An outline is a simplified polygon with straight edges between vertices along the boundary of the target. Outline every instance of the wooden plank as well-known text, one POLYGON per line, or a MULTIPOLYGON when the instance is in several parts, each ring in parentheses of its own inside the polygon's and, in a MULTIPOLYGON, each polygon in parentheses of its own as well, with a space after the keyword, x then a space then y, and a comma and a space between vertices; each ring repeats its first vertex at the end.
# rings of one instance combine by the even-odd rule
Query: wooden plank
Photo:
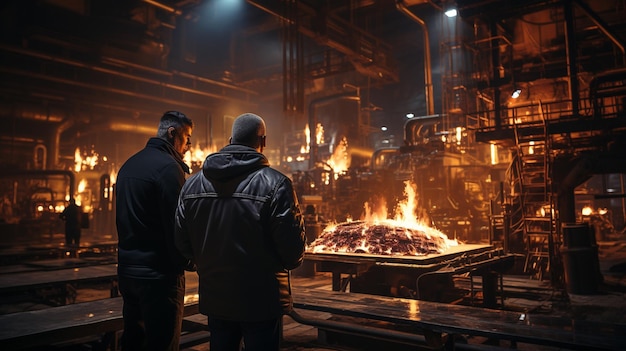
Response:
POLYGON ((115 264, 117 259, 115 256, 111 255, 107 256, 102 255, 96 257, 74 258, 58 258, 47 260, 26 261, 19 264, 0 266, 0 274, 11 274, 36 271, 50 271, 54 270, 75 268, 89 266, 98 265, 115 264))
POLYGON ((121 329, 123 325, 121 315, 122 297, 61 306, 39 310, 15 313, 0 316, 0 349, 15 349, 54 344, 65 340, 69 340, 87 335, 93 335, 121 329))
POLYGON ((45 286, 101 280, 105 280, 109 279, 113 280, 117 280, 117 264, 102 265, 79 267, 49 271, 42 271, 24 272, 4 275, 0 276, 0 293, 30 290, 45 286))
POLYGON ((434 332, 471 335, 543 345, 585 350, 621 350, 626 343, 626 325, 594 322, 564 318, 525 314, 516 312, 398 298, 352 293, 346 293, 316 289, 302 289, 294 289, 294 307, 301 309, 316 310, 341 315, 412 325, 423 330, 434 332))
MULTIPOLYGON (((0 349, 5 350, 22 349, 32 347, 50 345, 84 337, 118 331, 123 329, 123 322, 122 311, 123 301, 121 297, 117 297, 38 310, 0 315, 0 349)), ((199 313, 197 299, 185 304, 184 317, 199 313)))

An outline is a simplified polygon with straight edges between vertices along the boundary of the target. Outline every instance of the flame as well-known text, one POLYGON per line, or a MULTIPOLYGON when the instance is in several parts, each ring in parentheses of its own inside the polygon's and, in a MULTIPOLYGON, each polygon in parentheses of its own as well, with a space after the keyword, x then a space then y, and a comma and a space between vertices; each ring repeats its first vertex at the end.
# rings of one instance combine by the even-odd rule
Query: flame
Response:
POLYGON ((335 149, 331 157, 326 163, 332 168, 335 175, 336 180, 339 174, 348 170, 350 166, 350 158, 348 152, 348 142, 346 137, 343 137, 339 144, 335 149))
MULTIPOLYGON (((307 123, 304 130, 305 138, 305 145, 301 145, 300 153, 303 154, 309 153, 311 145, 311 130, 309 124, 307 123)), ((315 136, 316 144, 319 145, 324 143, 324 128, 321 123, 317 123, 315 132, 315 136)))
POLYGON ((87 180, 85 179, 81 179, 78 185, 77 191, 80 193, 84 192, 87 186, 87 180))
POLYGON ((316 143, 319 145, 324 143, 325 142, 324 137, 324 128, 321 123, 318 123, 316 126, 316 143))
POLYGON ((99 154, 92 150, 90 155, 82 156, 80 148, 76 147, 74 155, 74 171, 78 173, 84 170, 93 170, 98 163, 99 158, 99 154))
POLYGON ((189 152, 185 153, 183 159, 186 164, 192 169, 192 165, 196 164, 201 166, 208 155, 218 150, 214 147, 209 147, 201 148, 198 142, 196 145, 191 147, 190 148, 189 152))
MULTIPOLYGON (((418 217, 418 198, 415 184, 406 180, 404 191, 405 199, 399 202, 395 208, 395 219, 387 219, 387 207, 385 201, 380 201, 374 206, 368 202, 364 203, 364 214, 361 219, 363 226, 359 237, 354 239, 354 243, 345 243, 339 244, 339 240, 333 240, 337 227, 343 224, 333 223, 327 226, 320 237, 314 241, 308 249, 314 252, 327 252, 350 253, 357 252, 372 253, 373 249, 379 249, 374 253, 387 255, 398 254, 394 249, 398 249, 399 245, 393 248, 388 246, 382 252, 378 242, 367 242, 368 231, 377 225, 387 235, 391 236, 396 235, 397 239, 417 243, 423 238, 428 242, 424 244, 430 251, 435 250, 441 253, 450 247, 459 245, 458 241, 449 239, 445 234, 427 224, 428 220, 427 216, 418 217)), ((405 245, 406 251, 400 254, 404 255, 422 255, 416 244, 405 245)))
POLYGON ((117 175, 117 171, 116 170, 112 170, 114 171, 111 171, 110 176, 110 182, 111 184, 115 184, 116 182, 117 175))
POLYGON ((75 162, 75 166, 74 168, 75 172, 80 172, 82 169, 82 159, 80 151, 80 148, 76 148, 75 151, 74 158, 75 162))
POLYGON ((309 125, 308 126, 308 122, 305 126, 305 131, 304 129, 305 137, 305 141, 306 145, 303 145, 301 148, 300 153, 305 154, 309 152, 310 151, 311 133, 309 125))

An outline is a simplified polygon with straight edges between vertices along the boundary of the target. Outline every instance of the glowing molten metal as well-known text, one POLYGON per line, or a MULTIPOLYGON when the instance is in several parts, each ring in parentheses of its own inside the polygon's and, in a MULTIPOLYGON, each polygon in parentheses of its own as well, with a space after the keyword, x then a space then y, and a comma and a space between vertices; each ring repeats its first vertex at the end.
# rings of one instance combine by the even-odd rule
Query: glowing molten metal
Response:
POLYGON ((309 245, 308 250, 314 253, 324 252, 339 253, 364 254, 402 256, 422 256, 430 254, 440 254, 446 251, 449 247, 458 245, 457 240, 451 240, 443 233, 438 230, 418 221, 415 215, 417 205, 415 189, 406 181, 405 194, 407 200, 399 204, 396 208, 396 219, 386 219, 378 220, 377 218, 386 218, 385 210, 372 214, 368 204, 365 204, 365 218, 359 221, 343 223, 327 227, 316 240, 309 245))

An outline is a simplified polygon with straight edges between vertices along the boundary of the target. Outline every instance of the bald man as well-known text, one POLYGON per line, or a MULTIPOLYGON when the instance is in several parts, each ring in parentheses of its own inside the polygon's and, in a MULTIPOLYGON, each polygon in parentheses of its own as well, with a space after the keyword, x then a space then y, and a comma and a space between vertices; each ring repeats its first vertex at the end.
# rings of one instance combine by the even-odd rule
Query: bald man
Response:
POLYGON ((181 253, 196 263, 199 277, 200 312, 208 316, 210 333, 210 347, 212 351, 237 351, 243 341, 246 351, 279 349, 281 318, 293 308, 288 271, 301 266, 306 243, 303 219, 291 181, 287 176, 272 168, 264 155, 266 124, 260 116, 246 112, 235 119, 229 145, 206 158, 201 172, 189 178, 181 191, 176 212, 176 244, 181 253))

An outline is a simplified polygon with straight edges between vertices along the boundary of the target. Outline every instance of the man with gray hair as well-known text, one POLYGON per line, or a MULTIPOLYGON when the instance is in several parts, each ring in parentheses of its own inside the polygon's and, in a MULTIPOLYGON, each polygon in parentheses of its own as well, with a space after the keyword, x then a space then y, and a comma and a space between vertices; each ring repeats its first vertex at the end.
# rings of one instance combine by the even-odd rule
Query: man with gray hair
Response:
POLYGON ((174 215, 179 193, 189 169, 182 157, 190 149, 193 121, 184 114, 177 111, 166 111, 160 120, 156 136, 149 139, 145 147, 127 160, 118 173, 116 185, 116 221, 118 236, 118 273, 119 289, 123 298, 124 331, 121 340, 121 349, 125 351, 150 350, 178 350, 182 325, 185 284, 184 269, 191 270, 194 265, 176 250, 174 243, 174 215))
POLYGON ((176 245, 185 258, 196 261, 199 278, 200 312, 208 316, 208 324, 210 332, 210 350, 236 351, 243 341, 246 351, 279 349, 282 315, 293 309, 288 271, 301 266, 306 242, 303 219, 291 181, 287 176, 272 168, 264 154, 266 125, 262 117, 246 112, 235 119, 230 144, 205 159, 202 171, 189 178, 181 191, 176 212, 176 245))

